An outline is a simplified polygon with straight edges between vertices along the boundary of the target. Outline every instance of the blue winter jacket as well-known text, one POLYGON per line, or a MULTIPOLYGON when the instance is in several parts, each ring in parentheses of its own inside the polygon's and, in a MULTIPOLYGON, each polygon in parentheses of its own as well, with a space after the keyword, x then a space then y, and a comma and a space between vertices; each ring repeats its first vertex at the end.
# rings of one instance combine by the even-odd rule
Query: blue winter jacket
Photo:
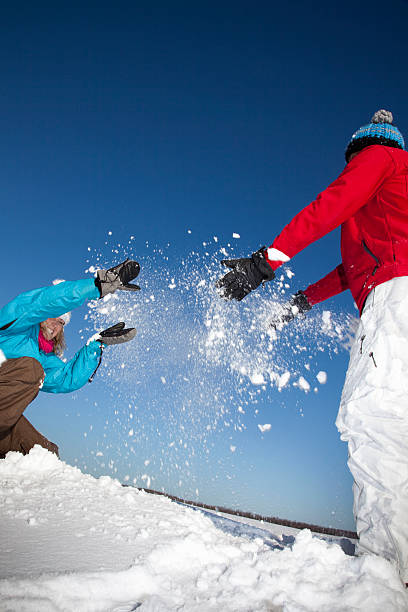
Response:
POLYGON ((99 342, 93 341, 88 345, 79 350, 69 362, 65 363, 53 353, 46 353, 39 349, 38 337, 40 328, 40 323, 48 318, 56 318, 69 311, 81 305, 87 300, 100 298, 99 291, 91 278, 82 280, 62 282, 54 286, 29 291, 19 295, 0 310, 0 347, 6 358, 32 357, 38 360, 44 369, 45 379, 41 390, 54 393, 66 393, 82 388, 98 365, 101 353, 101 347, 99 342))

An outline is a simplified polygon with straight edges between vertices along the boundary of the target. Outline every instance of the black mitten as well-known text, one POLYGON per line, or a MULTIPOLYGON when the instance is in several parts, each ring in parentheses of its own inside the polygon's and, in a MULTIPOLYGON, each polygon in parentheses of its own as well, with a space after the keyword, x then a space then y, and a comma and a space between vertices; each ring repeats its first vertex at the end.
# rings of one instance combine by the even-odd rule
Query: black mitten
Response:
POLYGON ((220 289, 220 295, 226 299, 233 299, 240 301, 253 290, 257 288, 262 282, 274 279, 275 275, 273 270, 266 260, 264 253, 266 247, 262 247, 258 251, 254 253, 248 258, 226 260, 222 260, 221 264, 231 269, 227 274, 216 282, 216 286, 220 289))
POLYGON ((134 280, 138 275, 140 271, 140 266, 138 262, 127 259, 125 261, 107 270, 98 270, 95 284, 99 288, 101 298, 108 294, 117 291, 115 290, 136 291, 141 289, 137 284, 131 284, 130 281, 134 280))
POLYGON ((100 337, 100 341, 105 345, 112 345, 124 343, 131 340, 135 337, 136 333, 136 328, 125 328, 125 322, 120 322, 116 324, 99 333, 100 337))
POLYGON ((89 382, 92 382, 101 363, 104 347, 107 345, 114 345, 124 343, 133 339, 136 334, 136 328, 125 328, 125 322, 120 322, 100 332, 99 333, 99 337, 92 337, 101 343, 101 350, 98 364, 89 379, 89 382))

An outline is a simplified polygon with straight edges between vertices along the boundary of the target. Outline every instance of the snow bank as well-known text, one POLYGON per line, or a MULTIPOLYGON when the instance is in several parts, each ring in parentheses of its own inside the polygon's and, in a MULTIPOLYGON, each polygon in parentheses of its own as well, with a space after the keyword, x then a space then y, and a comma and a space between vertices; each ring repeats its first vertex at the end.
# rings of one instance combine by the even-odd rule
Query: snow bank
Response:
POLYGON ((293 544, 276 526, 277 535, 220 517, 215 522, 209 515, 156 496, 121 486, 119 482, 107 477, 96 479, 64 463, 40 447, 36 447, 26 456, 11 452, 0 463, 0 535, 3 547, 0 559, 0 609, 11 612, 130 612, 135 609, 145 612, 178 610, 193 611, 282 611, 289 612, 329 610, 333 612, 355 610, 390 612, 408 610, 408 598, 393 566, 384 560, 368 556, 361 558, 347 557, 338 545, 315 537, 307 530, 299 532, 293 544))

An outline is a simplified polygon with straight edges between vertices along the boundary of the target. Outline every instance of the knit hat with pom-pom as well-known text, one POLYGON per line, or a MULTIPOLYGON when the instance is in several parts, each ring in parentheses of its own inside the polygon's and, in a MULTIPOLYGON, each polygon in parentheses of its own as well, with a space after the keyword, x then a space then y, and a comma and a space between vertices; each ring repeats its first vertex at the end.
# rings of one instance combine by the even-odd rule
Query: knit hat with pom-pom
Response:
POLYGON ((359 128, 353 135, 348 145, 345 154, 347 164, 352 154, 357 152, 368 146, 376 144, 405 149, 405 144, 403 136, 396 126, 392 125, 393 119, 392 112, 381 109, 374 114, 370 123, 359 128))

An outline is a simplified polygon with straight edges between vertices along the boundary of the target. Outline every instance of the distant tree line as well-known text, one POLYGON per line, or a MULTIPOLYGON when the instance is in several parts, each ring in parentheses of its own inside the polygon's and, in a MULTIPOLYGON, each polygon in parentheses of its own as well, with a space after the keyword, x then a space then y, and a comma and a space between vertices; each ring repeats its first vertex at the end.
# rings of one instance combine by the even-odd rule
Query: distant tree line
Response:
POLYGON ((358 539, 357 533, 353 531, 344 530, 321 526, 297 521, 287 520, 276 517, 271 517, 249 512, 234 510, 220 506, 209 505, 199 502, 188 500, 162 492, 150 489, 142 488, 141 490, 152 494, 164 496, 174 501, 188 505, 210 510, 221 513, 233 515, 265 522, 281 525, 297 529, 308 529, 316 533, 354 539, 358 539))

